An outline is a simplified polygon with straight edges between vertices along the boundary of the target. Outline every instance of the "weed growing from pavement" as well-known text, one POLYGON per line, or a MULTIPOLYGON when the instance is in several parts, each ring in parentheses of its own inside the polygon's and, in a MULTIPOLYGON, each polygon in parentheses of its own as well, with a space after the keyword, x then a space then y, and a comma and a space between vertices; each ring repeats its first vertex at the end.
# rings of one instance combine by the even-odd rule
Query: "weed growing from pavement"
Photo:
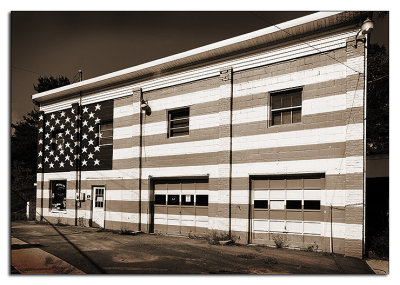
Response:
POLYGON ((220 241, 227 241, 231 240, 234 245, 235 241, 234 237, 230 235, 227 233, 219 233, 216 231, 211 231, 207 236, 207 240, 209 244, 216 245, 220 244, 220 241))
POLYGON ((274 235, 272 238, 276 246, 276 248, 283 248, 285 246, 284 242, 284 238, 280 235, 274 235))

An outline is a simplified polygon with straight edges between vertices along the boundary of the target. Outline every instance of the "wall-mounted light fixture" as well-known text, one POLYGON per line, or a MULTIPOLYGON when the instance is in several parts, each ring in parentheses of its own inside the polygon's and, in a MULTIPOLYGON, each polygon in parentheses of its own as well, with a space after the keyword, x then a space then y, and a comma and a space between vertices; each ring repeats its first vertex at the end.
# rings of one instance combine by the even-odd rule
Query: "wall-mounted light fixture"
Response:
POLYGON ((360 33, 360 31, 362 35, 366 35, 366 36, 370 34, 374 28, 374 22, 369 18, 367 18, 363 23, 360 29, 357 33, 355 37, 355 48, 357 48, 357 42, 360 41, 364 43, 366 43, 366 37, 362 38, 358 38, 360 33))
POLYGON ((143 98, 141 101, 141 110, 144 111, 145 111, 146 115, 150 115, 151 113, 151 109, 149 105, 148 106, 148 101, 144 100, 143 98))

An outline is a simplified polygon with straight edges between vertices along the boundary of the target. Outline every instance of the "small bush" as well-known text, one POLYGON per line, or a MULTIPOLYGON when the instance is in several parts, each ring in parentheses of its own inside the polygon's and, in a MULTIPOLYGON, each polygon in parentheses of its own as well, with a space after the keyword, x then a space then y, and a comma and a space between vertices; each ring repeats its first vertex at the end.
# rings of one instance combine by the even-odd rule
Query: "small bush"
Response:
POLYGON ((314 244, 311 245, 307 247, 306 251, 311 252, 318 251, 319 247, 314 241, 314 244))
POLYGON ((209 244, 216 245, 218 245, 220 240, 221 241, 232 240, 233 242, 232 236, 226 233, 219 233, 216 231, 211 231, 207 236, 207 240, 209 244))
POLYGON ((283 248, 285 246, 284 242, 284 238, 280 235, 274 235, 272 238, 277 248, 283 248))
POLYGON ((370 258, 380 258, 385 259, 389 258, 389 230, 387 229, 383 231, 381 235, 377 235, 371 238, 370 243, 370 250, 368 254, 370 258))
POLYGON ((264 263, 268 266, 274 265, 278 263, 277 259, 276 259, 272 257, 268 257, 264 259, 264 263))

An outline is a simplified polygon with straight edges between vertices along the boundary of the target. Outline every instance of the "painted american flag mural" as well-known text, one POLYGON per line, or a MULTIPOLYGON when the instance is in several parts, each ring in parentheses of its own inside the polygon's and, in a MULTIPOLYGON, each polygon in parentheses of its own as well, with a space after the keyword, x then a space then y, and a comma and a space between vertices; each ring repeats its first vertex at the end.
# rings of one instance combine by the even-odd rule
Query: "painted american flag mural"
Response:
POLYGON ((112 168, 112 140, 113 130, 112 126, 113 110, 113 100, 109 100, 102 102, 80 106, 74 103, 71 108, 49 113, 39 115, 38 138, 38 172, 62 172, 78 170, 80 165, 82 171, 99 170, 106 170, 112 168))

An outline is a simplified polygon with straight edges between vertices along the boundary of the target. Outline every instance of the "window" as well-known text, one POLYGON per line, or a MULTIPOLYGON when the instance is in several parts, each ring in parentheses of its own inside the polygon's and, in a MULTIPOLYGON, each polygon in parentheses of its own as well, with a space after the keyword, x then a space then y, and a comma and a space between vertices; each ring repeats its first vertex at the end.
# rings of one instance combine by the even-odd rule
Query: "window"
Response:
POLYGON ((103 208, 104 204, 104 187, 96 187, 95 190, 95 207, 98 208, 103 208))
POLYGON ((257 209, 268 209, 268 200, 254 200, 254 208, 257 209))
POLYGON ((100 146, 111 145, 113 144, 113 123, 111 122, 106 122, 102 124, 99 124, 99 141, 98 145, 100 146))
POLYGON ((181 195, 181 205, 187 206, 194 205, 194 195, 181 195))
POLYGON ((66 180, 59 180, 55 181, 51 181, 51 186, 50 205, 52 210, 57 210, 66 211, 66 180))
POLYGON ((320 210, 320 201, 318 200, 305 200, 304 203, 304 210, 320 210))
POLYGON ((168 205, 179 205, 179 195, 168 195, 168 205))
POLYGON ((292 89, 294 90, 289 90, 278 92, 271 94, 271 108, 272 120, 271 124, 274 125, 292 124, 301 122, 302 93, 302 89, 292 89))
POLYGON ((270 209, 273 210, 284 210, 284 206, 285 202, 284 200, 270 200, 270 209))
POLYGON ((208 206, 208 195, 196 195, 196 206, 208 206))
POLYGON ((162 195, 156 194, 155 197, 155 205, 165 205, 166 203, 166 195, 162 195))
POLYGON ((168 137, 173 137, 180 136, 189 135, 189 108, 184 108, 180 109, 172 110, 168 111, 168 137))
POLYGON ((52 137, 51 144, 52 150, 64 150, 64 131, 62 130, 57 130, 52 132, 52 137))
POLYGON ((287 200, 286 203, 286 209, 297 209, 301 210, 302 206, 302 201, 300 200, 287 200))

